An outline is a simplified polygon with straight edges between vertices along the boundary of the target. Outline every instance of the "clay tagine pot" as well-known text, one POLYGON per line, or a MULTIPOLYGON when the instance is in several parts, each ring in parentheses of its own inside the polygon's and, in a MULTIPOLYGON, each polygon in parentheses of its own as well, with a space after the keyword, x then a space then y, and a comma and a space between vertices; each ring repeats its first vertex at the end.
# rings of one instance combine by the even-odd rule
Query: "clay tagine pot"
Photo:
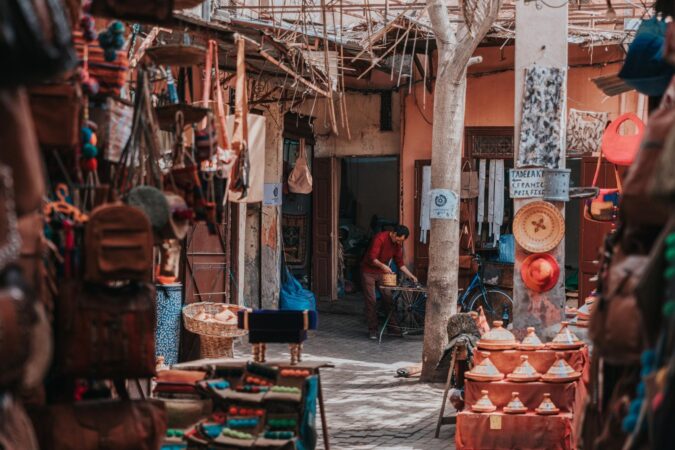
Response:
POLYGON ((507 375, 507 380, 515 382, 525 382, 540 381, 541 376, 528 361, 528 356, 522 354, 521 359, 521 364, 511 373, 507 375))
POLYGON ((493 321, 493 328, 482 336, 478 343, 478 348, 488 350, 507 350, 516 348, 517 342, 514 335, 509 331, 503 327, 503 321, 493 321))
POLYGON ((512 392, 512 398, 508 404, 503 408, 504 413, 511 414, 523 414, 527 412, 527 408, 518 397, 519 393, 517 392, 512 392))
POLYGON ((496 410, 496 406, 491 402, 488 396, 488 392, 486 389, 481 391, 482 396, 475 404, 471 406, 472 411, 481 413, 484 412, 492 412, 496 410))
POLYGON ((528 351, 532 350, 536 350, 545 348, 545 346, 535 332, 535 327, 527 327, 527 334, 520 344, 518 345, 518 349, 528 351))
POLYGON ((541 377, 544 382, 565 382, 574 381, 580 378, 581 374, 573 369, 564 358, 564 354, 561 352, 556 352, 556 360, 546 373, 541 377))
POLYGON ((561 329, 551 342, 548 344, 550 348, 557 350, 569 350, 581 348, 584 344, 569 328, 569 322, 563 321, 561 324, 561 329))
POLYGON ((593 309, 593 305, 595 301, 595 297, 591 296, 585 299, 585 304, 579 308, 577 316, 577 321, 588 321, 593 309))
POLYGON ((481 352, 483 359, 480 364, 476 365, 469 371, 465 373, 465 377, 474 381, 500 381, 505 377, 496 367, 489 358, 490 354, 489 352, 481 352))
POLYGON ((540 415, 554 415, 558 414, 560 410, 555 405, 552 401, 550 397, 550 393, 543 393, 543 399, 540 405, 536 409, 535 407, 535 412, 540 415))

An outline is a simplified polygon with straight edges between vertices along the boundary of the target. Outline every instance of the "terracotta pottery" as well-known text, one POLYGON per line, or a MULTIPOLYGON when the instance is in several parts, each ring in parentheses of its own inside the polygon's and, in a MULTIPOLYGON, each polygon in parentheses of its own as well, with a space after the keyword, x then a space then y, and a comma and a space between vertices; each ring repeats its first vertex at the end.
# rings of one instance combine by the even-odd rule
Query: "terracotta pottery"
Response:
POLYGON ((519 393, 517 392, 512 392, 512 398, 510 402, 503 408, 503 412, 509 414, 523 414, 527 412, 527 408, 518 397, 519 393))
POLYGON ((540 415, 554 415, 558 414, 560 410, 555 405, 552 401, 550 397, 550 393, 543 393, 543 399, 541 403, 535 410, 536 413, 540 415))
POLYGON ((482 390, 481 392, 482 396, 475 404, 471 406, 472 411, 477 412, 492 412, 496 410, 496 406, 491 402, 488 396, 488 390, 482 390))
POLYGON ((518 349, 528 351, 532 350, 536 350, 545 348, 545 346, 535 332, 535 327, 527 327, 527 334, 520 344, 518 345, 518 349))
POLYGON ((522 354, 521 359, 521 364, 511 373, 507 375, 507 380, 515 382, 523 382, 540 381, 541 376, 528 361, 528 356, 522 354))
POLYGON ((469 371, 465 373, 465 377, 471 380, 478 381, 500 381, 505 377, 493 364, 489 357, 490 353, 488 352, 482 352, 483 359, 480 364, 476 365, 469 371))
POLYGON ((546 373, 541 377, 544 382, 565 382, 574 381, 580 378, 581 374, 573 369, 566 361, 562 352, 558 352, 556 355, 556 360, 546 373))
POLYGON ((518 344, 513 334, 503 327, 503 321, 493 321, 493 328, 482 336, 477 345, 479 349, 494 350, 503 350, 514 349, 518 344))
POLYGON ((569 322, 563 321, 561 324, 561 329, 551 342, 548 344, 550 348, 557 350, 568 350, 581 348, 584 344, 569 328, 569 322))

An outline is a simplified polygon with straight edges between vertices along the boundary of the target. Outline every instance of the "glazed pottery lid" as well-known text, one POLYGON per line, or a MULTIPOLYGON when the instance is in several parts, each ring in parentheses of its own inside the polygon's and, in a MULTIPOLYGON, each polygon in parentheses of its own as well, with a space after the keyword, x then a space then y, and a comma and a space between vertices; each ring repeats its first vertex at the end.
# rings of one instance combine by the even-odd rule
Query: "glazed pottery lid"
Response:
POLYGON ((519 398, 519 393, 517 392, 512 392, 512 397, 505 409, 517 410, 521 410, 526 409, 526 407, 519 398))
POLYGON ((578 313, 578 317, 579 319, 588 320, 593 309, 593 305, 595 301, 595 297, 591 296, 590 296, 585 299, 585 304, 579 308, 578 313))
POLYGON ((559 410, 550 398, 551 394, 549 393, 544 393, 542 401, 536 410, 537 412, 544 413, 557 413, 559 410))
POLYGON ((499 371, 489 358, 490 354, 489 352, 480 352, 483 358, 481 362, 477 365, 473 367, 469 373, 472 375, 478 375, 482 377, 496 377, 503 378, 503 374, 499 371))
POLYGON ((558 333, 551 342, 551 344, 556 345, 579 345, 584 343, 569 329, 569 322, 563 321, 561 324, 561 328, 558 333))
POLYGON ((516 214, 513 221, 513 233, 518 244, 530 253, 543 253, 552 250, 562 241, 565 231, 565 223, 564 218, 561 213, 553 204, 543 201, 534 201, 520 208, 516 214))
POLYGON ((491 401, 488 396, 488 390, 481 390, 482 397, 472 406, 472 410, 477 411, 493 411, 497 408, 491 401))
POLYGON ((527 378, 534 377, 539 377, 540 375, 532 365, 528 362, 528 356, 524 355, 521 355, 521 362, 511 374, 515 377, 527 378))
POLYGON ((534 327, 527 327, 527 334, 521 343, 521 346, 528 347, 539 347, 543 346, 543 344, 539 337, 536 334, 534 327))
POLYGON ((483 335, 479 342, 481 343, 494 344, 516 344, 516 340, 514 335, 509 331, 503 327, 503 321, 494 321, 492 329, 483 335))
POLYGON ((559 378, 560 379, 565 379, 571 377, 575 377, 579 375, 567 362, 564 358, 564 353, 560 352, 556 352, 556 360, 549 369, 545 375, 546 378, 553 379, 559 378))

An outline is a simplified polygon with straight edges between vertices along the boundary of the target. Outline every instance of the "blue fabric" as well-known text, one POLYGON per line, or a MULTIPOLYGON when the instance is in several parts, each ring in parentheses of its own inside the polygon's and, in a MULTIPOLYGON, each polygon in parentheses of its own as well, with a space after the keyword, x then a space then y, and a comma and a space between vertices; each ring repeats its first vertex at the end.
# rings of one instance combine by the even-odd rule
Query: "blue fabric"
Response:
POLYGON ((515 244, 514 235, 510 234, 505 234, 500 236, 499 241, 499 252, 498 261, 505 263, 515 263, 515 244))
POLYGON ((318 378, 315 374, 306 379, 305 384, 305 401, 303 415, 300 427, 300 440, 296 443, 297 450, 314 450, 316 447, 317 436, 316 427, 316 412, 318 392, 318 378))
POLYGON ((157 311, 156 317, 155 342, 156 342, 155 351, 156 356, 163 356, 166 365, 178 364, 178 360, 180 336, 182 307, 182 285, 177 285, 173 286, 157 285, 156 290, 157 299, 156 303, 157 311))
POLYGON ((307 310, 316 311, 316 300, 314 294, 310 291, 304 288, 286 266, 280 293, 280 300, 279 309, 284 310, 307 310))
POLYGON ((642 21, 633 41, 630 46, 623 66, 619 75, 627 84, 643 94, 650 96, 661 96, 665 91, 675 71, 673 67, 666 63, 663 57, 665 36, 667 25, 665 21, 654 18, 642 21))

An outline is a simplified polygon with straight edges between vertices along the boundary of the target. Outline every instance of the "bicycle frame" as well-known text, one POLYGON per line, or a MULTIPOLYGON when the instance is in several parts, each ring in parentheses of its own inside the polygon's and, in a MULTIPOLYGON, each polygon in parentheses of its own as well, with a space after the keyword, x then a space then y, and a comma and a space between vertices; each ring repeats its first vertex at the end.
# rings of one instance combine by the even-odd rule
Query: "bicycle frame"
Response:
MULTIPOLYGON (((487 290, 483 282, 483 265, 480 257, 476 256, 475 258, 478 264, 478 270, 472 279, 470 284, 467 288, 462 294, 458 300, 458 303, 461 307, 461 311, 466 311, 468 308, 468 302, 471 300, 473 292, 478 288, 483 295, 487 300, 487 290)), ((488 312, 492 312, 490 303, 486 302, 486 306, 491 310, 488 312)))

